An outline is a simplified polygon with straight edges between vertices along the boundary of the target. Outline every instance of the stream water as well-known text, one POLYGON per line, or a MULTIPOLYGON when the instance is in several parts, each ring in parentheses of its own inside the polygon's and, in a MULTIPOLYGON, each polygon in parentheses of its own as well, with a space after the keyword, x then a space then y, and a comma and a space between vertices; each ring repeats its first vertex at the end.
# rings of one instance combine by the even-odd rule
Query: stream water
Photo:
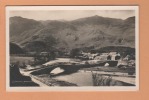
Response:
POLYGON ((76 84, 79 86, 132 86, 134 84, 135 80, 135 78, 122 76, 108 75, 107 73, 103 72, 98 72, 98 75, 96 72, 94 73, 90 71, 78 71, 78 72, 67 75, 62 75, 53 77, 53 78, 58 80, 65 81, 76 84))
POLYGON ((79 86, 93 86, 93 84, 92 73, 90 72, 82 72, 78 71, 78 72, 71 74, 67 75, 63 75, 54 77, 54 79, 62 80, 63 81, 67 81, 68 82, 77 84, 79 86))

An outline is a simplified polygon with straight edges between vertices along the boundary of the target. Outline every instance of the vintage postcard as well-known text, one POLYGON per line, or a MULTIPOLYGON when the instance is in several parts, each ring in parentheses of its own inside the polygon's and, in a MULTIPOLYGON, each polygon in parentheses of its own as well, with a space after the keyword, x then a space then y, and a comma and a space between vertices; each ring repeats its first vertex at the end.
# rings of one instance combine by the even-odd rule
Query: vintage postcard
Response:
POLYGON ((6 87, 7 91, 131 91, 135 91, 139 90, 139 27, 139 21, 138 6, 6 6, 6 65, 6 87))

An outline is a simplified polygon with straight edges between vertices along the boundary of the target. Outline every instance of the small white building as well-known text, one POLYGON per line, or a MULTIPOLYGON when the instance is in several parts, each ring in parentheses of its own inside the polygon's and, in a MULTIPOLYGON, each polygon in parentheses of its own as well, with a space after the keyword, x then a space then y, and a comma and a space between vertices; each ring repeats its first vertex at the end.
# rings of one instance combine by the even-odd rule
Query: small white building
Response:
POLYGON ((97 60, 107 60, 108 56, 109 56, 108 53, 103 53, 100 55, 95 57, 94 59, 97 60))
POLYGON ((119 60, 120 58, 120 54, 116 52, 110 52, 109 55, 111 56, 111 60, 119 60))

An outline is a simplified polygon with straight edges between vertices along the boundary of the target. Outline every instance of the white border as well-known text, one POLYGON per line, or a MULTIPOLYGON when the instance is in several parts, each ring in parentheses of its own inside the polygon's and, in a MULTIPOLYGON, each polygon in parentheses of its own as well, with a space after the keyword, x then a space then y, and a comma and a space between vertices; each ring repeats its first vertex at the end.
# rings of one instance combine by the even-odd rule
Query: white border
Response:
POLYGON ((84 91, 88 92, 93 91, 138 91, 139 89, 139 6, 7 6, 6 9, 6 91, 12 92, 21 92, 19 91, 26 92, 38 92, 55 91, 62 91, 60 92, 67 91, 84 91), (136 86, 122 87, 115 86, 107 87, 108 86, 102 87, 94 87, 90 86, 78 87, 10 87, 9 84, 10 80, 8 79, 10 78, 9 75, 10 75, 9 70, 9 58, 10 60, 9 53, 9 12, 12 11, 20 11, 22 10, 34 10, 32 11, 41 10, 76 10, 135 10, 135 18, 136 16, 135 23, 136 21, 135 28, 135 39, 136 57, 136 86))

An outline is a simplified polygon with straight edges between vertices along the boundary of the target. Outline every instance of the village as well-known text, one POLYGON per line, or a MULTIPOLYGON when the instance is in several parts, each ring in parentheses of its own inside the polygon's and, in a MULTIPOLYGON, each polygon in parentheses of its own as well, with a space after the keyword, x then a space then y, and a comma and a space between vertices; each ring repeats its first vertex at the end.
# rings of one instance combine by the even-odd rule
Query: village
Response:
POLYGON ((58 58, 63 58, 73 59, 77 59, 83 62, 83 61, 90 64, 92 63, 92 64, 94 63, 95 64, 101 61, 104 61, 108 63, 104 63, 106 64, 101 66, 117 67, 120 68, 125 68, 129 67, 127 68, 135 67, 135 58, 132 58, 131 55, 126 55, 125 57, 121 56, 121 54, 117 52, 100 53, 94 53, 79 51, 80 52, 75 53, 77 52, 71 54, 70 52, 68 53, 66 53, 62 56, 58 56, 57 58, 57 54, 56 53, 52 54, 47 52, 41 52, 37 55, 34 58, 35 61, 38 65, 38 61, 41 61, 45 63, 46 62, 51 61, 58 58))

